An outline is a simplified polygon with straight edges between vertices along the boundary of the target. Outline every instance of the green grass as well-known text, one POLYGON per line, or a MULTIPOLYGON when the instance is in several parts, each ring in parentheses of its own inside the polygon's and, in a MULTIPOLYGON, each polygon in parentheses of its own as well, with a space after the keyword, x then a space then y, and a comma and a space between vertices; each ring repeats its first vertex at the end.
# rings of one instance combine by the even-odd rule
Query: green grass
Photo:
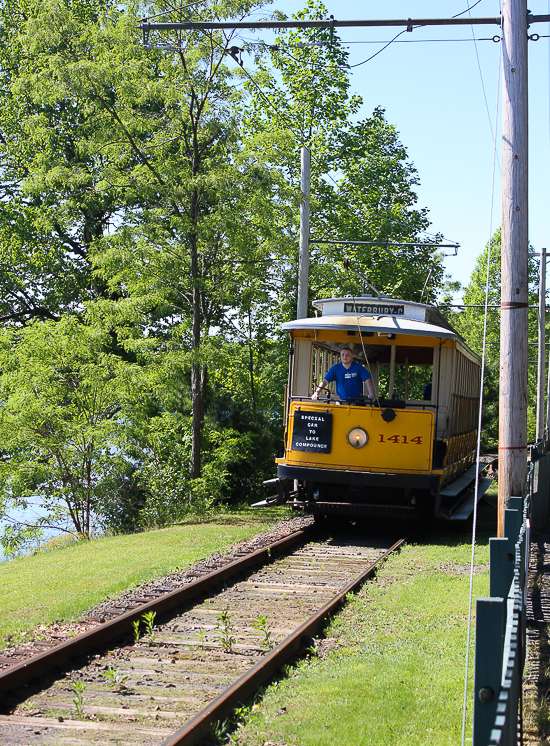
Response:
MULTIPOLYGON (((267 742, 292 746, 361 746, 368 744, 379 746, 436 746, 460 743, 461 735, 469 589, 469 567, 471 550, 468 526, 448 526, 445 536, 427 531, 421 539, 390 558, 379 571, 376 582, 366 584, 357 596, 350 597, 343 611, 327 622, 326 637, 336 639, 335 646, 325 659, 319 660, 311 656, 290 671, 288 675, 268 688, 261 702, 248 710, 244 724, 232 735, 232 741, 242 746, 258 746, 267 742)), ((481 509, 481 535, 475 558, 474 597, 488 595, 488 537, 496 532, 495 511, 486 506, 481 509)), ((470 724, 472 697, 469 693, 467 717, 470 724)), ((470 688, 474 671, 471 667, 470 688)), ((471 725, 466 735, 471 738, 471 725)))
POLYGON ((143 582, 160 577, 178 568, 185 568, 197 560, 224 549, 233 543, 245 540, 290 514, 286 509, 246 510, 215 514, 202 518, 189 518, 179 525, 158 530, 81 542, 58 549, 18 558, 0 564, 0 650, 10 640, 15 642, 21 634, 40 624, 79 619, 85 611, 97 604, 143 582))

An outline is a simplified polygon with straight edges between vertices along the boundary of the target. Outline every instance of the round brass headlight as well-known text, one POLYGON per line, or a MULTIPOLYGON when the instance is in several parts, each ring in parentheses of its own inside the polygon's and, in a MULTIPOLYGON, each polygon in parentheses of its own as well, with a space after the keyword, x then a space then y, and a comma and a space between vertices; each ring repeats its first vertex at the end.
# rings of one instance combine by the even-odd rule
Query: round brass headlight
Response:
POLYGON ((355 448, 358 449, 364 446, 368 443, 369 437, 368 433, 363 428, 359 427, 355 427, 348 432, 347 437, 348 442, 355 448))

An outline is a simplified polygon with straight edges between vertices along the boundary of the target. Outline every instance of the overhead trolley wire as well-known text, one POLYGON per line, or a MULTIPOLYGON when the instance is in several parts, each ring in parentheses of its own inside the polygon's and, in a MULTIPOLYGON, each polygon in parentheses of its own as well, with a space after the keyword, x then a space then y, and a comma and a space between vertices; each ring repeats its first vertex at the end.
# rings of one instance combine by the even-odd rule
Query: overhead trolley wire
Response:
POLYGON ((481 445, 481 430, 483 407, 483 390, 485 371, 487 339, 487 327, 489 300, 489 288, 491 253, 493 230, 493 219, 495 180, 495 165, 497 161, 497 138, 496 134, 499 106, 499 99, 502 65, 502 55, 499 55, 499 66, 498 71, 494 137, 493 165, 489 227, 489 236, 487 256, 485 296, 485 303, 480 390, 478 417, 478 431, 476 453, 476 471, 474 493, 474 501, 470 569, 470 579, 467 634, 464 685, 462 731, 461 746, 465 746, 469 667, 469 659, 471 643, 473 596, 473 584, 477 523, 477 513, 479 489, 479 464, 481 445))
MULTIPOLYGON (((493 128, 487 98, 481 65, 479 56, 479 52, 477 46, 477 42, 475 38, 474 28, 472 24, 471 28, 472 36, 474 44, 477 62, 481 83, 485 105, 492 137, 494 141, 495 135, 493 128)), ((497 162, 499 168, 499 172, 501 172, 501 168, 500 161, 497 154, 496 156, 497 162)), ((471 16, 471 8, 468 8, 468 12, 471 16)), ((477 1, 473 7, 478 4, 479 0, 477 1)), ((496 122, 495 125, 496 128, 496 122)))
MULTIPOLYGON (((370 61, 375 57, 386 49, 394 42, 404 33, 405 33, 409 30, 408 29, 401 30, 397 35, 374 54, 367 59, 360 63, 355 64, 350 66, 350 68, 355 68, 363 65, 370 61)), ((411 29, 412 32, 412 26, 411 29)))
POLYGON ((148 16, 147 19, 156 18, 173 12, 177 12, 188 8, 205 2, 205 0, 194 0, 194 1, 185 5, 177 7, 162 11, 156 14, 148 16))
MULTIPOLYGON (((396 41, 397 35, 394 39, 387 42, 379 40, 353 40, 344 42, 342 46, 346 46, 354 44, 378 44, 382 43, 411 44, 436 43, 450 43, 455 42, 466 43, 470 43, 473 41, 488 41, 495 42, 495 40, 500 41, 500 37, 496 36, 484 38, 480 38, 470 39, 472 38, 456 39, 449 38, 443 39, 405 39, 396 41)), ((316 44, 320 44, 318 41, 316 44)), ((324 45, 326 42, 322 42, 324 45)))
POLYGON ((478 5, 479 3, 480 5, 481 0, 477 0, 473 5, 470 5, 468 0, 468 7, 464 10, 452 17, 456 18, 465 14, 466 13, 470 14, 472 9, 478 5))
MULTIPOLYGON (((397 34, 393 39, 386 43, 384 47, 383 47, 374 54, 367 59, 360 63, 355 64, 350 66, 352 68, 358 67, 363 65, 375 58, 379 54, 389 47, 393 43, 405 32, 411 32, 415 29, 424 27, 424 23, 419 25, 413 26, 411 25, 397 34)), ((478 0, 474 5, 470 7, 468 2, 468 8, 460 13, 451 18, 455 19, 467 12, 468 12, 474 7, 482 0, 478 0)))

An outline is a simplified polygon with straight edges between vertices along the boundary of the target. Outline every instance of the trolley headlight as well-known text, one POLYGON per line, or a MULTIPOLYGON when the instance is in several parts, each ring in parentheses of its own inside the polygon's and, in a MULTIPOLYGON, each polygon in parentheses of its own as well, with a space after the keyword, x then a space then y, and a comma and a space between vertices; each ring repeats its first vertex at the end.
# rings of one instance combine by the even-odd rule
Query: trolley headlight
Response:
POLYGON ((347 437, 348 442, 355 448, 358 449, 364 446, 368 443, 369 437, 368 433, 363 428, 359 427, 355 427, 348 432, 347 437))

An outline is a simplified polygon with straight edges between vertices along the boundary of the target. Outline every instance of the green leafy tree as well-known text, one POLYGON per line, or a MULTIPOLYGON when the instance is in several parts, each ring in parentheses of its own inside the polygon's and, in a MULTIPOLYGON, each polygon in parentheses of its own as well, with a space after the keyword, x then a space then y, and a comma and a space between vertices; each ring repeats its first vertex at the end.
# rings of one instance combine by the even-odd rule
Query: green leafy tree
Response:
MULTIPOLYGON (((253 100, 247 118, 249 139, 269 153, 270 164, 285 171, 295 193, 299 193, 299 150, 303 146, 310 148, 312 155, 311 182, 311 233, 313 239, 413 243, 428 226, 427 210, 415 208, 417 199, 414 190, 418 178, 394 127, 386 123, 383 108, 377 107, 371 117, 357 121, 361 99, 350 93, 348 53, 343 49, 336 34, 332 37, 327 28, 281 32, 275 46, 269 49, 269 63, 259 53, 257 78, 248 84, 253 100)), ((356 270, 365 275, 383 292, 418 301, 430 266, 434 265, 431 288, 433 301, 443 280, 442 257, 431 248, 350 247, 312 244, 310 294, 315 297, 362 291, 362 282, 343 268, 342 259, 349 258, 356 270)), ((281 212, 279 226, 281 235, 293 241, 282 281, 286 317, 294 315, 296 292, 297 210, 281 212)), ((305 10, 294 16, 300 19, 325 19, 328 14, 324 4, 310 0, 305 10)))
MULTIPOLYGON (((464 294, 464 304, 475 307, 465 309, 459 314, 453 316, 452 322, 470 347, 481 356, 483 351, 484 325, 484 311, 488 269, 488 310, 486 330, 486 362, 484 388, 484 405, 482 419, 482 446, 494 448, 498 443, 499 375, 500 355, 501 251, 501 232, 498 228, 477 261, 469 283, 464 294)), ((528 438, 534 441, 536 426, 537 373, 535 364, 530 363, 528 370, 529 383, 528 390, 528 438)), ((530 305, 538 305, 538 269, 534 260, 529 259, 530 305)), ((538 340, 538 315, 536 309, 529 309, 529 344, 534 345, 538 340)), ((533 351, 528 357, 537 358, 533 351)), ((532 345, 531 350, 537 349, 532 345)))
MULTIPOLYGON (((123 335, 126 324, 128 347, 146 331, 164 341, 177 329, 176 336, 189 369, 192 413, 190 472, 192 479, 201 476, 201 442, 208 364, 202 344, 212 326, 220 323, 224 308, 238 304, 243 268, 252 267, 262 253, 262 236, 257 214, 268 209, 270 193, 276 186, 268 173, 242 151, 235 111, 241 95, 233 85, 225 59, 229 38, 217 33, 188 33, 175 56, 143 49, 138 25, 144 10, 130 7, 123 13, 107 10, 95 25, 83 21, 68 8, 51 2, 27 26, 21 42, 24 48, 42 57, 42 67, 27 74, 19 83, 36 105, 56 106, 60 101, 77 100, 86 119, 102 125, 88 130, 78 144, 79 150, 93 154, 100 171, 95 192, 109 194, 122 189, 124 204, 109 235, 94 241, 95 258, 102 279, 119 302, 108 312, 120 323, 118 333, 123 335)), ((193 9, 193 19, 224 17, 251 10, 251 4, 230 2, 193 9)), ((155 11, 170 9, 159 5, 155 11)))
MULTIPOLYGON (((103 158, 101 153, 90 151, 84 144, 95 130, 102 127, 101 121, 92 119, 72 94, 50 101, 26 84, 44 68, 43 54, 35 44, 29 44, 29 33, 44 10, 43 4, 30 0, 7 0, 0 9, 0 176, 4 197, 0 204, 0 321, 18 325, 28 323, 32 318, 56 320, 64 312, 81 313, 85 302, 105 293, 105 286, 92 277, 90 246, 107 228, 120 206, 119 190, 98 189, 103 158)), ((94 25, 106 3, 68 0, 66 9, 84 25, 94 25)), ((50 11, 60 17, 62 5, 51 4, 50 11)))
POLYGON ((30 324, 23 330, 4 330, 0 335, 0 480, 0 517, 38 504, 40 516, 33 524, 11 521, 1 543, 8 552, 13 551, 26 539, 39 537, 46 527, 87 537, 116 500, 116 494, 133 470, 126 431, 129 420, 129 406, 135 390, 137 370, 108 350, 112 340, 108 333, 71 317, 64 317, 57 322, 50 321, 30 324))

